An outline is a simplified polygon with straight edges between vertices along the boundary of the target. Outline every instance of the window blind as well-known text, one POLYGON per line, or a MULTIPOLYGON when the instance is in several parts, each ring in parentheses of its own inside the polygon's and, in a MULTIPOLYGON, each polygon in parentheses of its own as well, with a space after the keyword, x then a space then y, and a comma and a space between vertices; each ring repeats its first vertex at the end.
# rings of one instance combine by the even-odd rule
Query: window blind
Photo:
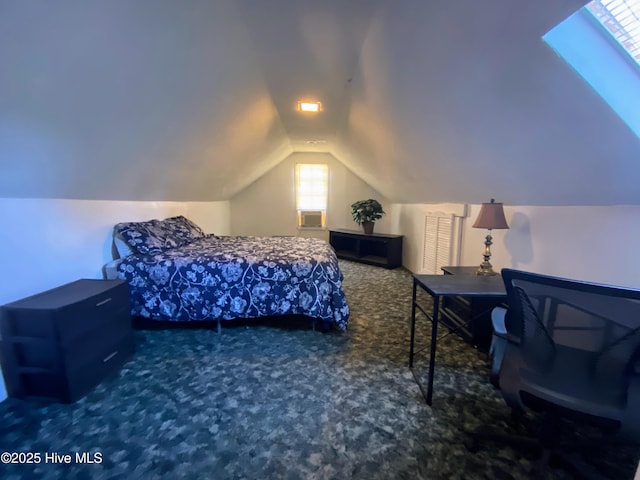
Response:
POLYGON ((327 206, 328 184, 328 165, 324 164, 296 164, 296 207, 298 211, 313 210, 326 210, 327 206))
POLYGON ((587 10, 591 12, 640 66, 640 0, 594 0, 586 5, 587 10))

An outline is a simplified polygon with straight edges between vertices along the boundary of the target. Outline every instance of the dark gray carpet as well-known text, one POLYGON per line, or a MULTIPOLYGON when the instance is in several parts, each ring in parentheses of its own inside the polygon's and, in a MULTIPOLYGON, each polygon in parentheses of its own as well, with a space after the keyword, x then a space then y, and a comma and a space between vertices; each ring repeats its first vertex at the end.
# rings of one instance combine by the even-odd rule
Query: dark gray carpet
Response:
MULTIPOLYGON (((311 331, 309 322, 290 320, 281 326, 272 322, 252 321, 225 327, 220 337, 214 330, 182 329, 136 332, 137 350, 134 357, 117 376, 105 380, 93 392, 72 406, 10 399, 0 404, 0 451, 41 452, 43 460, 39 465, 0 465, 1 479, 121 479, 188 478, 219 479, 528 479, 529 457, 504 446, 491 445, 474 455, 463 447, 464 431, 488 424, 506 429, 510 411, 488 381, 487 357, 452 335, 439 344, 433 409, 426 405, 407 365, 412 276, 401 268, 393 271, 342 261, 345 288, 352 312, 348 333, 311 331), (89 465, 54 465, 44 463, 45 453, 101 452, 102 463, 89 465)), ((604 445, 595 457, 594 473, 604 478, 632 479, 638 459, 637 449, 617 449, 604 445)), ((420 321, 418 333, 421 348, 428 344, 427 321, 420 321)), ((421 351, 416 369, 420 378, 426 380, 426 355, 421 351)), ((547 478, 571 478, 561 470, 552 469, 547 478)))

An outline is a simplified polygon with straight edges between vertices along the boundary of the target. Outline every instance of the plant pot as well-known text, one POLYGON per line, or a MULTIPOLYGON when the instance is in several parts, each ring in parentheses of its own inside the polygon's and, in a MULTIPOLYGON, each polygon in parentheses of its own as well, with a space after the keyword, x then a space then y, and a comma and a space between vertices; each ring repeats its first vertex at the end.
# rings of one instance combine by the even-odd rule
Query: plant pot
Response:
POLYGON ((362 224, 363 230, 365 234, 372 234, 374 229, 374 226, 375 222, 363 222, 362 224))

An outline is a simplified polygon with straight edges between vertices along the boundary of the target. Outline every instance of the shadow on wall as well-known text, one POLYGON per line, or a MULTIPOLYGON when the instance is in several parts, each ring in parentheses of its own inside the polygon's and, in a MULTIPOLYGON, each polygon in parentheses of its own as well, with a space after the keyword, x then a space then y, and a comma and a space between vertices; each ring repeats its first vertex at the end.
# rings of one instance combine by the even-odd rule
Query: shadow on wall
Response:
POLYGON ((530 264, 533 259, 533 250, 531 238, 531 232, 529 218, 522 213, 517 212, 512 215, 510 229, 506 232, 504 241, 507 249, 511 256, 511 267, 518 269, 523 265, 530 264))

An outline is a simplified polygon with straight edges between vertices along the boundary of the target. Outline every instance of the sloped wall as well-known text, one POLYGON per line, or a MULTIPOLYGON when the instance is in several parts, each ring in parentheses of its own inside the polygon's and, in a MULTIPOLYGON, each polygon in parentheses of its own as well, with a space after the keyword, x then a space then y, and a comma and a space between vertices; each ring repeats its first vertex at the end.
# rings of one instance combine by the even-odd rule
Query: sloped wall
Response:
POLYGON ((585 0, 543 0, 531 2, 509 0, 429 2, 422 0, 406 0, 395 2, 381 2, 364 41, 359 69, 351 84, 351 108, 347 124, 341 131, 342 147, 349 153, 339 159, 371 185, 398 203, 425 203, 456 202, 474 204, 493 197, 512 205, 595 205, 640 204, 640 140, 572 68, 563 61, 541 38, 548 30, 584 4, 585 0))
POLYGON ((316 230, 298 231, 297 226, 297 214, 295 202, 295 163, 325 163, 329 165, 329 189, 327 219, 327 229, 335 228, 358 229, 358 225, 352 220, 350 205, 357 200, 375 198, 381 202, 387 213, 375 226, 376 231, 382 233, 391 233, 391 203, 378 192, 350 171, 330 154, 316 153, 295 153, 288 157, 258 180, 230 200, 231 222, 231 230, 233 235, 278 235, 311 236, 328 240, 328 231, 316 230))
POLYGON ((0 144, 0 198, 62 198, 146 201, 224 201, 290 153, 289 143, 256 58, 249 35, 234 0, 191 0, 187 2, 164 0, 115 2, 62 0, 53 3, 10 0, 0 6, 0 144))

